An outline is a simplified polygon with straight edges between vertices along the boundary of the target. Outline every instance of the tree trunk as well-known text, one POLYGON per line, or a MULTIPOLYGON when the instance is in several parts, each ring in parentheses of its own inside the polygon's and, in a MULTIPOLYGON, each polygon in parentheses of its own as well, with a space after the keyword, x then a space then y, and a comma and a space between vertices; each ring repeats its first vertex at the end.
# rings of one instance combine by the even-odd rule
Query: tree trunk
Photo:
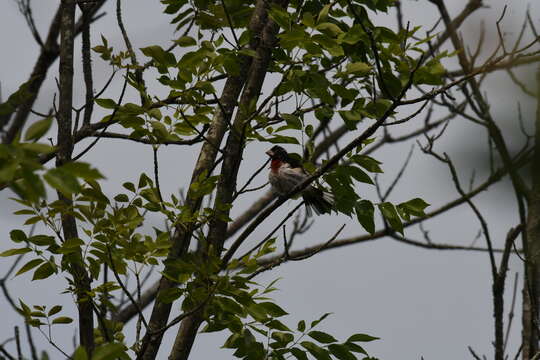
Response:
MULTIPOLYGON (((75 0, 63 0, 61 4, 61 23, 60 27, 61 39, 59 73, 59 104, 57 118, 58 124, 57 145, 59 149, 56 160, 56 166, 61 166, 71 160, 73 149, 72 122, 73 87, 73 57, 74 49, 73 45, 75 32, 75 0)), ((94 348, 94 331, 93 308, 92 300, 89 296, 91 289, 91 280, 84 266, 83 256, 80 251, 73 254, 67 255, 66 263, 75 285, 75 293, 77 300, 79 327, 79 340, 90 358, 94 348)), ((65 241, 78 237, 76 220, 69 210, 61 214, 62 229, 65 241)), ((66 196, 58 191, 58 198, 64 202, 68 209, 72 203, 71 196, 66 196)))
POLYGON ((527 251, 528 255, 527 257, 524 286, 523 290, 522 339, 523 344, 522 355, 523 360, 529 360, 533 358, 538 351, 539 347, 538 316, 538 303, 540 300, 540 65, 537 72, 537 107, 535 127, 535 145, 534 156, 532 162, 532 186, 528 201, 528 211, 526 233, 527 251))

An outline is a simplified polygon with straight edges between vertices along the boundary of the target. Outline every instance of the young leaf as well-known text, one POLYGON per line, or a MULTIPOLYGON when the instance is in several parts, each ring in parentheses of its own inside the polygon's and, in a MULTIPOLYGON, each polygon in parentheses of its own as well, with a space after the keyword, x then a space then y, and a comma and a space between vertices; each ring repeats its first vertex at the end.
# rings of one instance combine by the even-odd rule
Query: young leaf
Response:
POLYGON ((33 140, 37 140, 47 133, 51 126, 53 118, 49 116, 32 124, 27 130, 25 135, 25 139, 26 141, 33 140))
POLYGON ((340 344, 329 344, 328 349, 334 357, 335 357, 340 360, 355 360, 357 359, 355 355, 348 349, 346 345, 340 344))
POLYGON ((310 337, 321 343, 327 344, 330 343, 337 342, 337 341, 332 335, 319 331, 312 331, 308 333, 310 337))
POLYGON ((420 198, 415 198, 413 199, 399 204, 398 207, 406 213, 410 215, 416 216, 420 217, 425 215, 424 209, 430 205, 422 199, 420 198))
POLYGON ((300 343, 304 348, 318 360, 331 360, 328 350, 325 349, 311 342, 307 341, 304 341, 300 343))
POLYGON ((43 263, 44 260, 42 259, 35 259, 31 260, 21 267, 17 273, 14 275, 17 276, 26 272, 34 268, 42 263, 43 263))
POLYGON ((6 257, 16 255, 24 254, 29 252, 32 250, 29 248, 13 248, 15 249, 10 249, 2 252, 1 254, 0 252, 0 257, 6 257))
MULTIPOLYGON (((17 229, 10 231, 10 237, 13 242, 21 242, 26 240, 27 239, 26 234, 21 230, 17 229)), ((33 215, 33 212, 32 213, 33 215)))
POLYGON ((393 204, 389 203, 390 202, 386 202, 378 205, 381 212, 384 217, 388 222, 392 229, 402 234, 403 234, 403 225, 396 209, 393 204))
POLYGON ((103 99, 96 99, 95 102, 97 104, 101 107, 105 108, 106 109, 115 109, 117 106, 114 100, 110 99, 105 99, 101 98, 103 99))
POLYGON ((269 302, 263 302, 258 304, 260 306, 264 309, 266 313, 273 317, 280 317, 288 314, 287 312, 277 305, 273 303, 269 302))
POLYGON ((360 334, 355 334, 351 336, 347 339, 347 342, 368 342, 380 339, 377 337, 375 337, 365 334, 358 333, 360 334))
POLYGON ((362 200, 356 204, 355 209, 358 221, 359 221, 363 228, 371 234, 375 233, 374 212, 374 206, 370 201, 366 200, 362 200))
POLYGON ((316 326, 332 313, 325 313, 317 320, 311 322, 311 326, 309 327, 314 328, 316 326))
POLYGON ((297 359, 300 360, 308 360, 308 356, 307 356, 306 352, 298 348, 294 347, 290 349, 291 354, 297 359))
POLYGON ((175 43, 181 47, 187 47, 196 45, 197 43, 195 39, 189 36, 181 36, 180 38, 174 41, 175 43))
POLYGON ((84 347, 80 346, 74 351, 73 356, 72 355, 73 360, 88 360, 88 356, 84 347))
POLYGON ((66 196, 70 196, 71 194, 76 193, 80 190, 80 186, 76 178, 73 174, 66 170, 62 168, 53 168, 45 173, 44 178, 50 185, 60 192, 66 196))
POLYGON ((62 306, 60 305, 54 305, 49 311, 47 315, 50 317, 56 314, 62 310, 62 306))
POLYGON ((55 274, 55 269, 50 262, 45 262, 39 268, 38 267, 34 273, 32 280, 39 280, 47 278, 53 274, 54 272, 55 274))
POLYGON ((108 343, 101 346, 96 349, 92 357, 92 360, 100 360, 115 359, 126 353, 125 352, 125 345, 118 343, 108 343))
POLYGON ((52 322, 52 324, 68 324, 74 321, 70 318, 65 316, 60 316, 62 317, 55 318, 52 322))

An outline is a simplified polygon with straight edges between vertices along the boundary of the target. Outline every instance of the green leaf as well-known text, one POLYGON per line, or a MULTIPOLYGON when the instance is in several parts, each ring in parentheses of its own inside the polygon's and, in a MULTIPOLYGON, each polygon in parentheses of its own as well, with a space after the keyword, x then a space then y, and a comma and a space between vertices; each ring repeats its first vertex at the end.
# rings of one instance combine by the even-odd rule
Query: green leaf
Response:
POLYGON ((31 80, 22 84, 18 89, 18 90, 11 94, 8 98, 6 102, 0 104, 0 117, 8 116, 9 115, 16 111, 18 106, 24 102, 32 96, 32 93, 28 90, 29 84, 31 80))
POLYGON ((71 194, 76 193, 80 191, 80 186, 75 176, 68 171, 63 168, 55 168, 51 169, 45 173, 44 178, 50 185, 60 192, 66 196, 70 196, 71 194))
POLYGON ((42 259, 33 259, 31 260, 21 267, 15 275, 16 276, 17 276, 26 272, 34 268, 44 262, 44 260, 42 259))
POLYGON ((354 166, 347 166, 346 169, 348 174, 353 177, 353 178, 359 182, 370 184, 373 184, 373 182, 369 176, 369 175, 359 168, 354 166))
POLYGON ((108 343, 97 348, 92 356, 92 360, 102 360, 115 359, 126 353, 125 352, 125 345, 118 343, 108 343))
POLYGON ((174 54, 170 52, 165 51, 164 49, 157 45, 146 47, 140 49, 143 54, 149 57, 151 57, 158 66, 170 67, 176 65, 176 60, 174 54))
POLYGON ((24 225, 31 225, 36 223, 42 220, 40 216, 35 216, 30 218, 25 221, 24 225))
POLYGON ((294 137, 279 135, 278 135, 274 137, 267 140, 271 143, 278 144, 299 144, 298 140, 294 137))
POLYGON ((125 182, 124 184, 123 182, 123 187, 128 190, 134 193, 136 192, 136 190, 134 184, 130 182, 125 182))
POLYGON ((25 254, 26 253, 31 252, 31 249, 27 247, 23 248, 16 248, 7 250, 0 253, 0 257, 7 257, 15 255, 25 254))
POLYGON ((351 352, 361 353, 367 356, 368 354, 363 348, 355 343, 351 342, 347 342, 342 345, 346 346, 351 352))
POLYGON ((244 313, 242 306, 235 301, 229 298, 225 297, 216 297, 214 301, 225 311, 236 315, 240 315, 244 313))
POLYGON ((425 215, 424 209, 430 205, 422 199, 420 198, 415 198, 413 199, 399 204, 398 207, 400 209, 406 213, 411 215, 420 217, 425 215))
POLYGON ((302 321, 299 321, 297 327, 298 331, 302 332, 304 331, 306 327, 305 325, 305 321, 304 320, 300 320, 302 321))
POLYGON ((53 236, 41 235, 36 235, 29 238, 28 239, 29 242, 38 246, 49 246, 55 244, 55 239, 53 236))
POLYGON ((346 65, 347 73, 351 73, 355 74, 364 75, 368 74, 371 70, 371 66, 369 64, 362 62, 353 62, 355 63, 350 63, 346 65))
POLYGON ((41 280, 47 278, 53 274, 54 272, 55 274, 55 269, 51 263, 47 261, 48 262, 44 262, 41 266, 37 268, 33 275, 32 280, 41 280))
POLYGON ((55 318, 52 322, 52 324, 68 324, 74 321, 73 320, 73 319, 69 317, 63 316, 55 318))
POLYGON ((62 166, 62 169, 76 176, 85 180, 96 180, 104 178, 102 174, 96 169, 92 168, 90 164, 82 162, 71 162, 62 166))
POLYGON ((302 124, 301 120, 298 116, 291 114, 281 114, 281 117, 286 121, 289 128, 298 130, 302 129, 302 124))
POLYGON ((288 327, 278 320, 274 319, 267 323, 266 322, 266 326, 271 329, 283 331, 291 331, 288 327))
POLYGON ((50 153, 55 150, 55 147, 46 144, 38 143, 23 143, 19 146, 25 150, 36 153, 46 154, 50 153))
POLYGON ((197 43, 195 39, 189 36, 183 36, 181 37, 174 42, 181 47, 187 47, 196 45, 197 43))
POLYGON ((239 50, 238 53, 239 54, 255 58, 259 57, 258 56, 257 52, 251 49, 250 49, 244 48, 246 49, 239 50))
POLYGON ((317 23, 319 23, 325 20, 327 17, 331 7, 331 4, 326 4, 319 13, 317 19, 317 23))
POLYGON ((10 237, 13 242, 22 242, 26 240, 27 239, 26 234, 21 230, 17 229, 10 231, 10 237))
POLYGON ((383 173, 383 171, 379 165, 382 163, 366 155, 355 155, 351 157, 352 162, 353 161, 365 169, 370 172, 379 173, 383 173))
POLYGON ((355 360, 357 359, 355 355, 348 349, 346 345, 340 344, 332 344, 328 346, 328 350, 332 353, 331 354, 340 360, 355 360))
POLYGON ((344 43, 352 45, 355 44, 361 40, 365 33, 363 31, 360 25, 358 24, 354 24, 348 31, 348 32, 340 37, 341 41, 344 43))
POLYGON ((32 140, 36 140, 40 138, 47 133, 51 126, 53 118, 49 116, 32 124, 27 130, 25 136, 25 140, 27 141, 32 140))
POLYGON ((297 359, 300 360, 308 360, 308 356, 307 356, 306 352, 298 348, 294 347, 290 349, 291 354, 297 359))
POLYGON ((95 99, 95 103, 99 105, 101 107, 107 109, 114 109, 118 106, 117 105, 114 100, 101 98, 102 99, 95 99))
POLYGON ((311 322, 311 328, 315 327, 316 326, 330 315, 333 313, 325 313, 317 320, 311 322))
POLYGON ((392 229, 402 234, 403 234, 403 226, 402 222, 394 205, 389 202, 383 203, 378 205, 381 212, 384 217, 388 222, 392 229))
POLYGON ((27 318, 26 323, 33 327, 37 327, 38 328, 43 325, 45 325, 46 324, 42 322, 38 319, 28 319, 27 318))
POLYGON ((328 351, 325 349, 309 341, 304 341, 300 343, 304 348, 318 360, 331 360, 331 358, 328 351))
POLYGON ((75 350, 75 351, 72 357, 73 357, 73 360, 88 360, 88 356, 84 347, 80 346, 75 350))
POLYGON ((372 234, 375 232, 374 213, 374 206, 370 201, 366 200, 362 200, 355 205, 355 211, 359 222, 365 230, 372 234))
POLYGON ((290 333, 286 332, 282 332, 277 331, 273 332, 272 333, 271 337, 275 340, 280 343, 281 346, 283 346, 293 341, 294 341, 294 335, 290 333))
POLYGON ((380 339, 381 338, 371 336, 366 334, 358 333, 360 334, 355 334, 351 336, 347 339, 347 342, 369 342, 371 341, 380 339))
POLYGON ((14 161, 9 161, 6 163, 0 163, 0 183, 4 183, 9 182, 14 178, 16 172, 19 167, 19 166, 18 162, 14 161))
POLYGON ((279 7, 275 5, 273 5, 270 10, 268 14, 270 18, 282 28, 285 30, 289 30, 290 28, 291 18, 291 14, 290 14, 279 7))
POLYGON ((60 305, 54 305, 49 311, 47 315, 50 316, 52 316, 56 314, 62 310, 62 306, 60 305))
POLYGON ((330 343, 337 342, 337 339, 336 339, 331 335, 324 332, 318 331, 312 331, 308 333, 310 337, 321 343, 325 343, 326 344, 330 343))
POLYGON ((129 199, 127 195, 125 194, 119 194, 114 197, 114 199, 115 201, 120 202, 129 202, 129 199))
POLYGON ((336 36, 343 33, 343 30, 337 25, 333 23, 328 22, 324 22, 316 26, 316 29, 323 33, 326 33, 330 35, 335 37, 336 36))
POLYGON ((21 314, 28 317, 31 312, 31 310, 28 305, 27 305, 20 299, 19 298, 20 309, 18 309, 21 314))
POLYGON ((263 302, 258 304, 259 306, 263 308, 266 313, 273 317, 280 317, 288 314, 287 312, 277 305, 273 303, 269 302, 263 302))

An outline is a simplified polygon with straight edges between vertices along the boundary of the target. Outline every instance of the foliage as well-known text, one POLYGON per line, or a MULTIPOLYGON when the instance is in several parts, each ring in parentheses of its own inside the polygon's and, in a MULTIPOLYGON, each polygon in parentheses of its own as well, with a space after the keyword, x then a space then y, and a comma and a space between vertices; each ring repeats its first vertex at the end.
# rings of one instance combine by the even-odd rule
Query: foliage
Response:
MULTIPOLYGON (((387 13, 395 4, 394 0, 282 1, 262 1, 162 0, 163 10, 179 33, 170 49, 153 44, 141 48, 142 59, 140 64, 126 39, 127 51, 113 48, 104 34, 92 51, 123 76, 124 89, 118 99, 109 94, 92 97, 85 107, 95 104, 108 114, 77 129, 78 121, 69 136, 59 134, 55 145, 46 145, 43 139, 50 134, 54 117, 61 126, 61 115, 47 115, 32 123, 13 142, 0 144, 0 186, 12 189, 25 228, 11 230, 10 237, 14 247, 0 253, 2 257, 26 255, 26 262, 17 268, 17 276, 31 271, 33 281, 68 277, 67 290, 75 296, 78 303, 91 302, 99 322, 94 331, 95 349, 80 347, 72 354, 74 359, 106 359, 145 355, 146 348, 174 325, 187 317, 201 319, 203 332, 225 332, 229 334, 223 347, 234 351, 234 356, 242 359, 371 359, 362 344, 378 338, 356 333, 343 342, 316 327, 328 314, 306 325, 303 320, 293 330, 283 322, 287 312, 267 296, 275 290, 273 282, 265 288, 253 280, 258 274, 291 259, 286 238, 283 257, 273 232, 241 256, 236 250, 267 216, 255 219, 234 244, 225 245, 227 225, 231 222, 230 210, 244 191, 235 189, 243 151, 256 144, 288 144, 289 149, 302 149, 302 154, 292 154, 309 173, 309 181, 332 192, 336 211, 357 221, 369 235, 376 233, 376 217, 380 215, 387 234, 404 235, 404 224, 424 215, 429 203, 417 197, 396 205, 384 197, 378 200, 368 198, 359 189, 376 186, 375 176, 386 176, 381 162, 368 154, 377 130, 392 121, 399 125, 398 107, 431 100, 411 95, 412 86, 443 87, 446 71, 440 61, 453 55, 443 51, 432 57, 427 53, 430 37, 422 38, 418 27, 395 30, 372 23, 373 13, 387 13), (105 177, 94 165, 69 157, 49 168, 44 165, 50 159, 65 155, 61 136, 73 144, 86 136, 109 136, 152 145, 154 153, 154 174, 132 174, 133 181, 124 183, 122 192, 110 195, 101 190, 105 177), (190 183, 181 185, 187 190, 187 198, 160 193, 157 152, 163 144, 191 145, 204 143, 190 183), (170 322, 144 319, 140 306, 140 276, 154 266, 159 267, 164 285, 158 290, 154 306, 174 306, 181 309, 181 315, 170 322), (354 139, 323 161, 320 157, 330 146, 317 137, 328 129, 331 121, 354 139), (137 339, 125 339, 124 320, 115 320, 121 294, 128 297, 138 319, 137 339), (140 104, 123 101, 125 87, 135 90, 140 98, 140 104), (267 73, 279 79, 269 92, 261 91, 267 73), (137 300, 125 283, 128 274, 137 278, 137 300), (147 214, 154 213, 166 225, 150 227, 147 214), (49 231, 35 236, 28 226, 43 224, 49 231), (148 69, 156 71, 155 84, 141 75, 148 69), (76 223, 75 235, 66 235, 67 220, 76 223), (113 136, 105 131, 112 125, 122 133, 113 136), (89 289, 81 289, 81 279, 88 278, 89 289), (108 273, 113 279, 98 281, 108 273), (190 246, 191 237, 196 238, 196 246, 190 246), (54 190, 59 198, 50 199, 54 190), (142 326, 145 337, 139 337, 142 326)), ((59 305, 28 305, 21 300, 16 308, 30 326, 48 329, 49 337, 55 326, 72 322, 59 305)), ((28 97, 25 84, 0 107, 0 116, 11 116, 28 97)), ((268 208, 268 214, 302 189, 298 189, 268 208)))

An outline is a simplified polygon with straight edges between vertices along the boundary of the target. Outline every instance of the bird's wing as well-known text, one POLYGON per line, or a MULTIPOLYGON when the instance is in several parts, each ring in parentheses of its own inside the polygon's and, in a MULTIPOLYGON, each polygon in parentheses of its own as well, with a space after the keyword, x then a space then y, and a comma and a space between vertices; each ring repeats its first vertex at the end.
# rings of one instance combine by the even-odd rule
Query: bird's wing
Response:
POLYGON ((283 166, 280 170, 279 172, 284 181, 286 181, 291 184, 292 184, 293 187, 300 183, 307 178, 307 175, 303 169, 299 167, 287 167, 283 166))

